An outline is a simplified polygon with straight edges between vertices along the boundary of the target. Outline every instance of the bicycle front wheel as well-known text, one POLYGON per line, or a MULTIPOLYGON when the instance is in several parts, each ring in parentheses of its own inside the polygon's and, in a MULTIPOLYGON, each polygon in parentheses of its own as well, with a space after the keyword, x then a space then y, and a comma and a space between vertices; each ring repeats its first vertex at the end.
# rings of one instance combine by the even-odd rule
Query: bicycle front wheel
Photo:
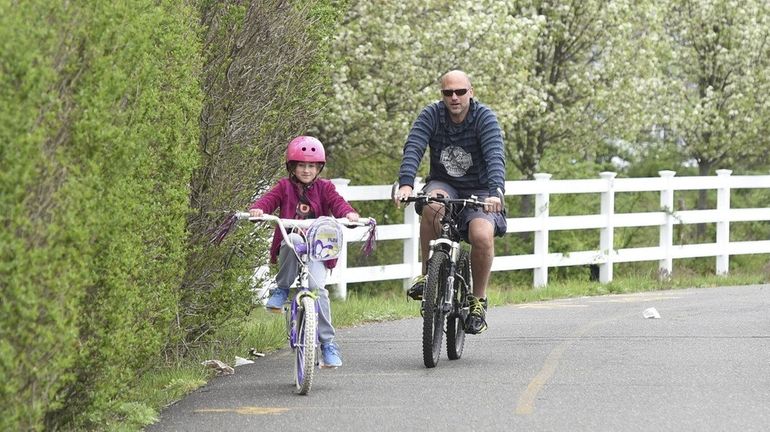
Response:
POLYGON ((444 331, 443 326, 446 315, 444 311, 443 304, 446 291, 445 287, 449 268, 449 258, 446 252, 437 250, 433 252, 428 264, 422 304, 423 322, 423 333, 422 337, 423 347, 423 358, 425 366, 429 368, 435 367, 439 360, 444 331))
POLYGON ((294 366, 295 376, 295 384, 297 393, 304 395, 310 391, 312 383, 315 364, 316 348, 317 314, 315 306, 315 300, 309 296, 301 296, 300 303, 297 313, 297 338, 296 343, 293 349, 295 356, 294 366))
POLYGON ((457 274, 455 279, 454 302, 453 312, 447 316, 447 355, 450 360, 456 360, 461 358, 463 352, 465 339, 464 321, 467 315, 464 311, 464 307, 467 301, 466 297, 471 287, 472 282, 471 275, 469 255, 467 251, 461 249, 457 265, 457 274))

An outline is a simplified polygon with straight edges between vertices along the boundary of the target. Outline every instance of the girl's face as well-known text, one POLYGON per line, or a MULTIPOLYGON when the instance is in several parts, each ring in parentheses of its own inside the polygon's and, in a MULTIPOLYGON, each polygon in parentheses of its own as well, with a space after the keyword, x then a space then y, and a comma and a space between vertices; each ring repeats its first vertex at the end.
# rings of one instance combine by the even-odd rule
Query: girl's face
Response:
POLYGON ((309 184, 316 178, 320 171, 320 164, 313 162, 298 162, 293 172, 294 176, 303 184, 309 184))

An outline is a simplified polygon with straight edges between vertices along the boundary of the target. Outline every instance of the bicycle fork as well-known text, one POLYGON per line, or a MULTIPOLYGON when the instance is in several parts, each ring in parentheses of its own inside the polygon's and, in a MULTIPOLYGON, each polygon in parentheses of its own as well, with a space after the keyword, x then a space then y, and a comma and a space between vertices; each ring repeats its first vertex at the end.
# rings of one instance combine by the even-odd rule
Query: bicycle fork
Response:
POLYGON ((448 313, 452 311, 455 290, 454 285, 461 246, 459 242, 454 242, 448 239, 442 238, 430 241, 430 246, 431 256, 435 247, 440 244, 446 244, 449 249, 449 266, 447 275, 444 299, 442 305, 442 313, 448 313))
POLYGON ((286 316, 288 328, 288 338, 290 343, 290 347, 294 348, 299 345, 298 320, 300 313, 317 313, 317 297, 316 292, 300 287, 294 300, 292 300, 291 304, 286 316), (311 297, 316 305, 316 310, 311 311, 303 310, 301 312, 301 298, 306 296, 311 297))

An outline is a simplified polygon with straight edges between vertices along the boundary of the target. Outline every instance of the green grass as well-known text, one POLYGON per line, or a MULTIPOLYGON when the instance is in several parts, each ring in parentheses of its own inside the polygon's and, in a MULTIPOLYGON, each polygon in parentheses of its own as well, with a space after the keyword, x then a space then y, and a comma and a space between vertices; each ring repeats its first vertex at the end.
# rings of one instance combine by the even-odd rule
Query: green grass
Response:
MULTIPOLYGON (((235 322, 214 341, 203 348, 196 350, 186 359, 162 366, 144 375, 134 395, 136 401, 121 406, 121 430, 140 430, 145 425, 155 421, 160 410, 204 384, 214 375, 214 371, 203 367, 200 363, 207 359, 218 359, 233 366, 236 356, 248 358, 251 350, 267 353, 286 347, 285 324, 283 316, 269 313, 256 307, 247 318, 239 322, 235 322)), ((728 276, 699 276, 692 273, 666 281, 660 281, 648 274, 617 279, 608 285, 590 281, 560 280, 552 281, 547 287, 539 289, 494 279, 488 293, 490 307, 572 297, 592 296, 676 289, 695 287, 702 288, 724 286, 761 284, 770 282, 770 274, 766 268, 753 274, 732 274, 728 276)), ((419 302, 407 301, 401 289, 388 289, 375 294, 359 294, 354 290, 350 292, 346 301, 334 300, 332 306, 335 326, 339 328, 371 323, 419 316, 419 302)))

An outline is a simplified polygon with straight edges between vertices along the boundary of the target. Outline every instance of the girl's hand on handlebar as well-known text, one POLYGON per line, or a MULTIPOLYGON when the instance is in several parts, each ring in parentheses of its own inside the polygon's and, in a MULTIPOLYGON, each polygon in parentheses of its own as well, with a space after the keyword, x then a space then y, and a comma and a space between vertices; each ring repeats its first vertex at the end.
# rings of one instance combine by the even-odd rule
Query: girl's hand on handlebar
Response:
POLYGON ((256 208, 248 210, 251 217, 259 217, 263 216, 264 213, 263 210, 256 208))
POLYGON ((345 217, 351 222, 357 222, 360 216, 358 213, 354 212, 351 212, 345 215, 345 217))

